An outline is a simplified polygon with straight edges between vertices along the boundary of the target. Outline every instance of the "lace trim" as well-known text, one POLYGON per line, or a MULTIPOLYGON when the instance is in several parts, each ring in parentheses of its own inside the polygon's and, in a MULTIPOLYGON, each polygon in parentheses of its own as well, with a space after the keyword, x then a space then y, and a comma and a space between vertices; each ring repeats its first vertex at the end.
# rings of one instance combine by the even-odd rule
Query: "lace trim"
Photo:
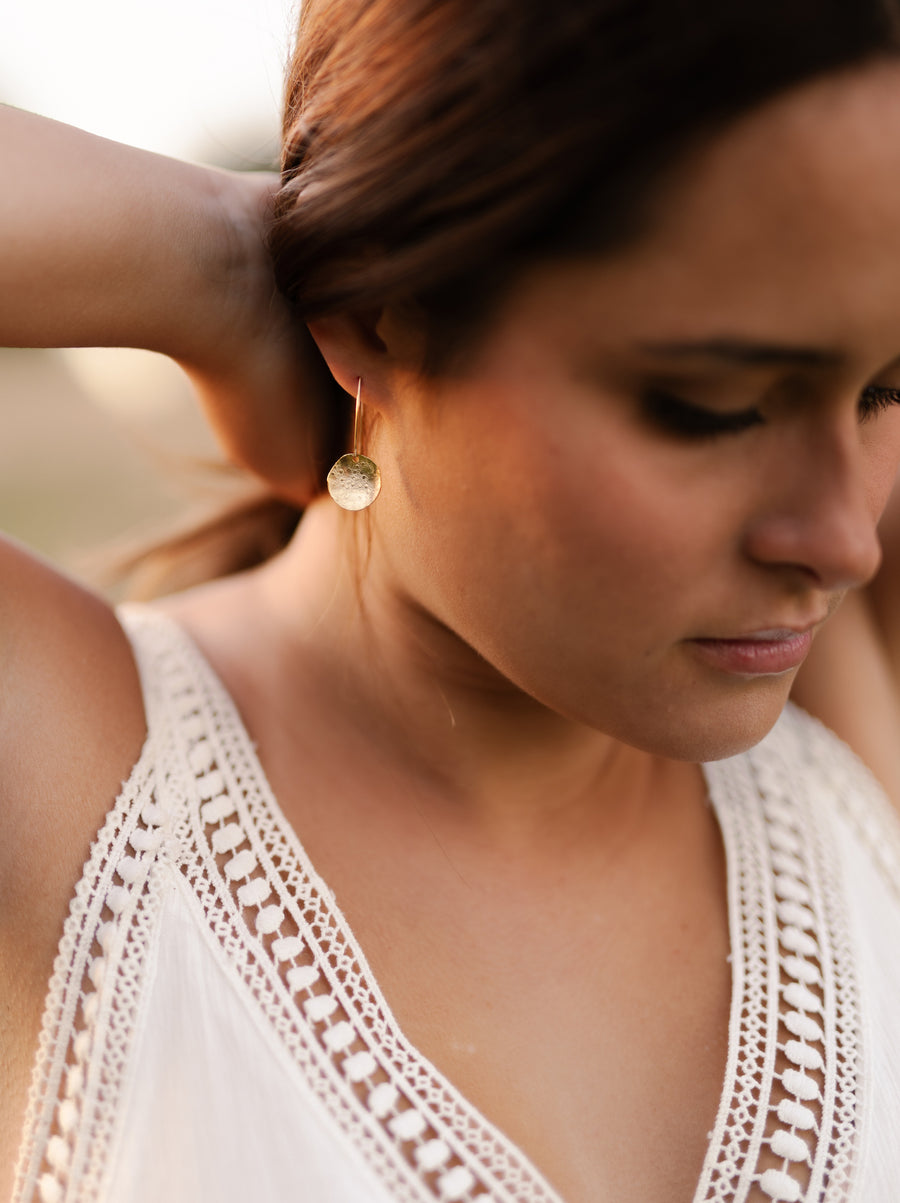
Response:
POLYGON ((25 1121, 25 1138, 18 1158, 13 1203, 37 1197, 44 1203, 98 1199, 108 1160, 119 1096, 134 1029, 145 957, 160 901, 153 868, 165 834, 165 817, 152 797, 154 750, 148 737, 140 759, 99 834, 71 902, 49 988, 25 1121))
MULTIPOLYGON (((53 1203, 99 1199, 149 943, 158 908, 157 859, 169 858, 188 881, 200 921, 207 924, 321 1101, 398 1203, 461 1203, 488 1198, 503 1203, 562 1203, 554 1190, 519 1150, 471 1106, 404 1038, 327 886, 318 878, 274 800, 237 713, 206 661, 178 627, 153 612, 134 609, 125 615, 141 661, 153 735, 98 840, 72 904, 50 988, 14 1200, 53 1203)), ((720 1109, 694 1203, 743 1201, 754 1188, 772 1200, 845 1203, 858 1146, 860 1034, 858 993, 835 858, 818 826, 814 806, 824 757, 791 712, 755 752, 709 767, 707 774, 728 857, 734 981, 728 1062, 720 1109)), ((857 787, 848 770, 845 786, 851 808, 857 787)))
POLYGON ((849 1197, 851 1171, 858 1153, 860 1121, 861 1025, 857 981, 836 858, 822 834, 821 816, 816 816, 816 800, 835 787, 820 775, 817 745, 806 742, 802 719, 790 708, 772 735, 753 751, 732 761, 706 767, 712 794, 720 798, 719 817, 731 864, 733 947, 744 953, 734 964, 735 984, 728 1071, 720 1111, 695 1201, 742 1201, 755 1185, 769 1199, 791 1203, 804 1199, 838 1203, 849 1197), (763 806, 747 805, 757 796, 763 806))

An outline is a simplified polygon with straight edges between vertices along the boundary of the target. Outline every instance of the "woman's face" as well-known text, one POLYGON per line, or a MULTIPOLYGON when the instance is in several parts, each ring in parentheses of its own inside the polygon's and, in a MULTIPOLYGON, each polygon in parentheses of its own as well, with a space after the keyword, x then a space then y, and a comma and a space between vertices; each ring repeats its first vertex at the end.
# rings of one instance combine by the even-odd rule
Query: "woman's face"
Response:
POLYGON ((385 485, 372 517, 390 588, 446 645, 447 629, 460 656, 502 688, 504 679, 550 708, 654 753, 694 760, 729 755, 757 741, 777 718, 812 632, 848 590, 869 580, 879 563, 876 527, 900 458, 900 271, 900 66, 886 63, 814 83, 751 114, 687 163, 666 193, 655 226, 638 244, 614 257, 543 267, 522 281, 464 375, 429 383, 398 370, 374 440, 385 485))

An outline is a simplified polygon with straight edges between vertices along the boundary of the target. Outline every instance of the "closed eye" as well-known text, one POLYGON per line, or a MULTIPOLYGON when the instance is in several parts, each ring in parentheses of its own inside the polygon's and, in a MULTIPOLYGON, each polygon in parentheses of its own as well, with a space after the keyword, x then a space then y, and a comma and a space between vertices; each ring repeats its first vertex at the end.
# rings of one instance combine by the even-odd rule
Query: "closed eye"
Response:
MULTIPOLYGON (((642 397, 641 401, 647 417, 660 429, 670 434, 687 439, 706 439, 722 435, 737 434, 764 423, 765 419, 760 410, 754 407, 736 411, 720 411, 705 408, 660 389, 650 389, 642 397)), ((861 394, 858 407, 860 421, 864 422, 900 403, 900 388, 869 386, 861 394)))
POLYGON ((731 434, 738 434, 764 422, 763 414, 756 408, 728 412, 708 409, 658 389, 650 389, 642 395, 641 402, 646 415, 654 425, 667 433, 686 438, 702 439, 731 434))

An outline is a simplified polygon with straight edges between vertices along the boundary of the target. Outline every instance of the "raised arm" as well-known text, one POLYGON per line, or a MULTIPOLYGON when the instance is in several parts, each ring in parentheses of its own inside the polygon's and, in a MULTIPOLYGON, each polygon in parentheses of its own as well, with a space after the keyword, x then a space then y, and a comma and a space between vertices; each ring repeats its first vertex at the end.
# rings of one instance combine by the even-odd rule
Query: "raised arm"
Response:
POLYGON ((318 433, 318 399, 305 333, 294 329, 275 292, 262 241, 275 177, 217 171, 128 147, 10 107, 0 106, 0 153, 4 166, 4 186, 0 193, 0 345, 36 347, 86 345, 135 346, 162 352, 177 360, 191 375, 225 450, 231 459, 276 481, 286 494, 305 501, 311 487, 311 460, 318 433))
MULTIPOLYGON (((314 376, 307 380, 305 331, 295 330, 275 290, 263 241, 275 178, 221 172, 138 151, 17 110, 0 107, 0 346, 118 345, 152 349, 175 358, 190 374, 228 456, 273 481, 284 494, 303 501, 310 492, 318 410, 314 376)), ((141 748, 145 723, 134 664, 124 635, 106 604, 0 538, 0 1083, 0 1198, 8 1197, 33 1051, 61 922, 92 838, 141 748)))
POLYGON ((127 147, 16 109, 0 107, 0 134, 6 183, 0 195, 0 339, 7 345, 32 346, 97 345, 132 345, 193 357, 210 336, 200 325, 216 280, 228 274, 227 175, 127 147))

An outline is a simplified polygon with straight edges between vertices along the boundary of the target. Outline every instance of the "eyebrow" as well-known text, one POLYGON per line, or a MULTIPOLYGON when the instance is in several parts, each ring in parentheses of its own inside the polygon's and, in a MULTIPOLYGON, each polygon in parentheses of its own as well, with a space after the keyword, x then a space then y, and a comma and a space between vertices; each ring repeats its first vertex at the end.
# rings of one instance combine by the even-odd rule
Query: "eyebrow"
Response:
POLYGON ((843 363, 844 357, 838 353, 817 348, 757 342, 728 338, 718 338, 710 340, 691 342, 640 343, 640 350, 661 358, 709 358, 731 366, 758 367, 798 366, 803 367, 835 367, 843 363))

